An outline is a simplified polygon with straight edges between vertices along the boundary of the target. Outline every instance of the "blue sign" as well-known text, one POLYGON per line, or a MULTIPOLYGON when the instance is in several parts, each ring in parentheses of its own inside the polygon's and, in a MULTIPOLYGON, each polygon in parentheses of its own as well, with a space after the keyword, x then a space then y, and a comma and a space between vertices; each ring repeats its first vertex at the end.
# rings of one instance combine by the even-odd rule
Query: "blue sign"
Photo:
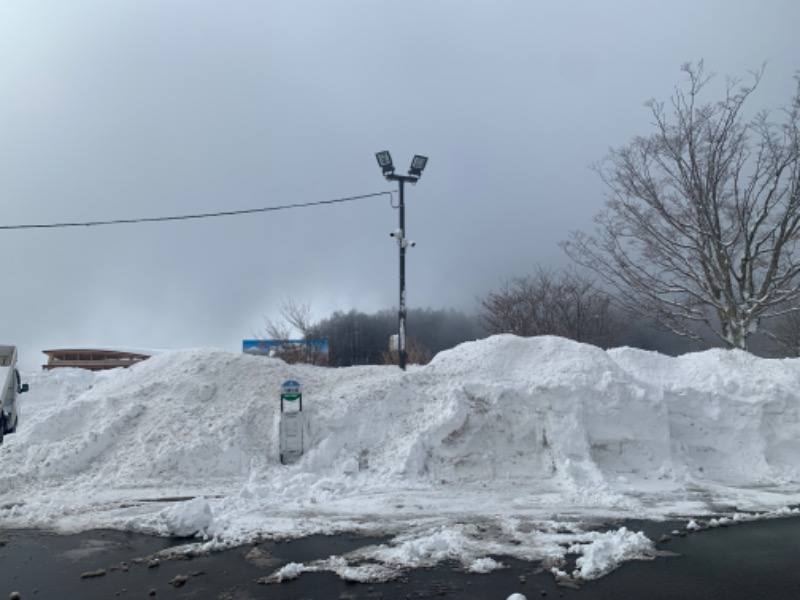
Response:
POLYGON ((276 351, 289 346, 293 346, 304 347, 313 352, 328 357, 328 343, 327 339, 308 340, 298 340, 286 339, 286 340, 272 339, 268 340, 243 340, 243 352, 256 355, 271 355, 276 351))

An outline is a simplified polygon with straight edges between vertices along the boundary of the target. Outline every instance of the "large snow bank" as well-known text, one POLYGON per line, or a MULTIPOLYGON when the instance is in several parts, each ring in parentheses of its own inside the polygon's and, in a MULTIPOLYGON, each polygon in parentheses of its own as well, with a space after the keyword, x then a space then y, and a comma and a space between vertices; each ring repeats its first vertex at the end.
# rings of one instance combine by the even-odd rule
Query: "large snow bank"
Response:
POLYGON ((633 531, 590 538, 585 521, 621 517, 659 518, 681 515, 777 509, 800 503, 800 360, 762 360, 741 352, 712 351, 673 358, 630 349, 604 350, 554 337, 525 338, 497 336, 441 353, 426 367, 359 367, 336 369, 286 364, 276 359, 201 349, 160 354, 129 369, 99 374, 67 369, 30 375, 20 429, 0 447, 5 487, 0 505, 0 526, 72 530, 96 527, 126 528, 162 534, 202 535, 208 548, 243 542, 261 536, 296 536, 343 531, 396 534, 392 542, 318 564, 294 566, 276 580, 308 570, 330 569, 351 580, 387 579, 404 568, 455 559, 474 572, 502 566, 491 555, 557 562, 572 548, 583 556, 574 575, 585 578, 600 575, 621 560, 649 556, 650 546, 633 531), (297 464, 279 464, 280 384, 289 378, 302 382, 307 425, 305 454, 297 464))
POLYGON ((797 359, 765 360, 741 351, 715 350, 673 358, 628 349, 610 350, 610 356, 623 368, 630 372, 644 374, 663 391, 664 405, 668 407, 673 455, 676 463, 688 469, 695 477, 739 486, 774 485, 797 483, 800 464, 800 364, 797 359))

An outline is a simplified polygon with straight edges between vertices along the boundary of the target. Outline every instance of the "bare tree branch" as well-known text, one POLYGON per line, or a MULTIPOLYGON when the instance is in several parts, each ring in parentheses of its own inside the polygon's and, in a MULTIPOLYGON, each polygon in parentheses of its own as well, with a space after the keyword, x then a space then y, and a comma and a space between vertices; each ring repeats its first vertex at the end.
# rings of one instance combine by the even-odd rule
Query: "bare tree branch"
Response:
POLYGON ((532 275, 512 278, 502 283, 499 290, 478 299, 479 307, 478 319, 489 333, 511 333, 522 336, 555 335, 598 345, 606 345, 620 329, 618 321, 614 317, 610 296, 595 287, 592 280, 572 270, 557 273, 539 266, 532 275))
POLYGON ((646 104, 653 115, 654 134, 635 138, 626 146, 613 150, 595 169, 608 188, 605 207, 596 217, 594 235, 574 231, 563 246, 574 262, 589 268, 621 292, 627 308, 652 320, 658 327, 695 339, 701 339, 698 323, 730 347, 745 348, 749 336, 756 331, 761 320, 775 316, 800 300, 800 100, 800 82, 780 125, 773 123, 765 111, 746 121, 742 109, 763 77, 764 67, 753 73, 750 83, 728 78, 723 100, 702 105, 699 99, 713 75, 707 73, 702 62, 681 67, 687 76, 686 88, 676 88, 669 104, 652 100, 646 104))

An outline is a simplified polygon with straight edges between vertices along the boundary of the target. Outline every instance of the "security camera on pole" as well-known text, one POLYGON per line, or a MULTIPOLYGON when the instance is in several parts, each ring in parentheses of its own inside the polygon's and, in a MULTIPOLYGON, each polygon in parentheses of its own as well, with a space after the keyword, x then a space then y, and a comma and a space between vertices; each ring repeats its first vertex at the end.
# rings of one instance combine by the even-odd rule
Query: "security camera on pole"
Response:
POLYGON ((389 181, 397 181, 399 185, 399 228, 389 235, 397 239, 399 249, 400 269, 399 319, 398 344, 398 360, 400 368, 405 370, 407 358, 406 345, 406 303, 405 280, 405 256, 406 248, 415 246, 415 242, 411 242, 405 236, 404 191, 404 184, 408 182, 414 184, 418 181, 427 164, 428 158, 420 155, 415 155, 412 160, 408 175, 398 175, 394 173, 395 169, 393 165, 391 156, 388 151, 376 152, 376 158, 384 176, 389 181))

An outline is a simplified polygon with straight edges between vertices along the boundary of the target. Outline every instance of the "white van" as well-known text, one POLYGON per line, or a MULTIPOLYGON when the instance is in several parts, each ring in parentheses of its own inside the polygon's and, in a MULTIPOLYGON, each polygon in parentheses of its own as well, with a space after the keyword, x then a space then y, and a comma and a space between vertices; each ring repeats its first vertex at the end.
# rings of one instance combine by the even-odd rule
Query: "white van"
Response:
POLYGON ((20 375, 16 367, 17 353, 15 346, 0 346, 0 382, 5 382, 0 391, 0 443, 2 443, 5 434, 15 432, 18 426, 19 416, 17 398, 18 394, 28 391, 28 384, 21 383, 20 375))

